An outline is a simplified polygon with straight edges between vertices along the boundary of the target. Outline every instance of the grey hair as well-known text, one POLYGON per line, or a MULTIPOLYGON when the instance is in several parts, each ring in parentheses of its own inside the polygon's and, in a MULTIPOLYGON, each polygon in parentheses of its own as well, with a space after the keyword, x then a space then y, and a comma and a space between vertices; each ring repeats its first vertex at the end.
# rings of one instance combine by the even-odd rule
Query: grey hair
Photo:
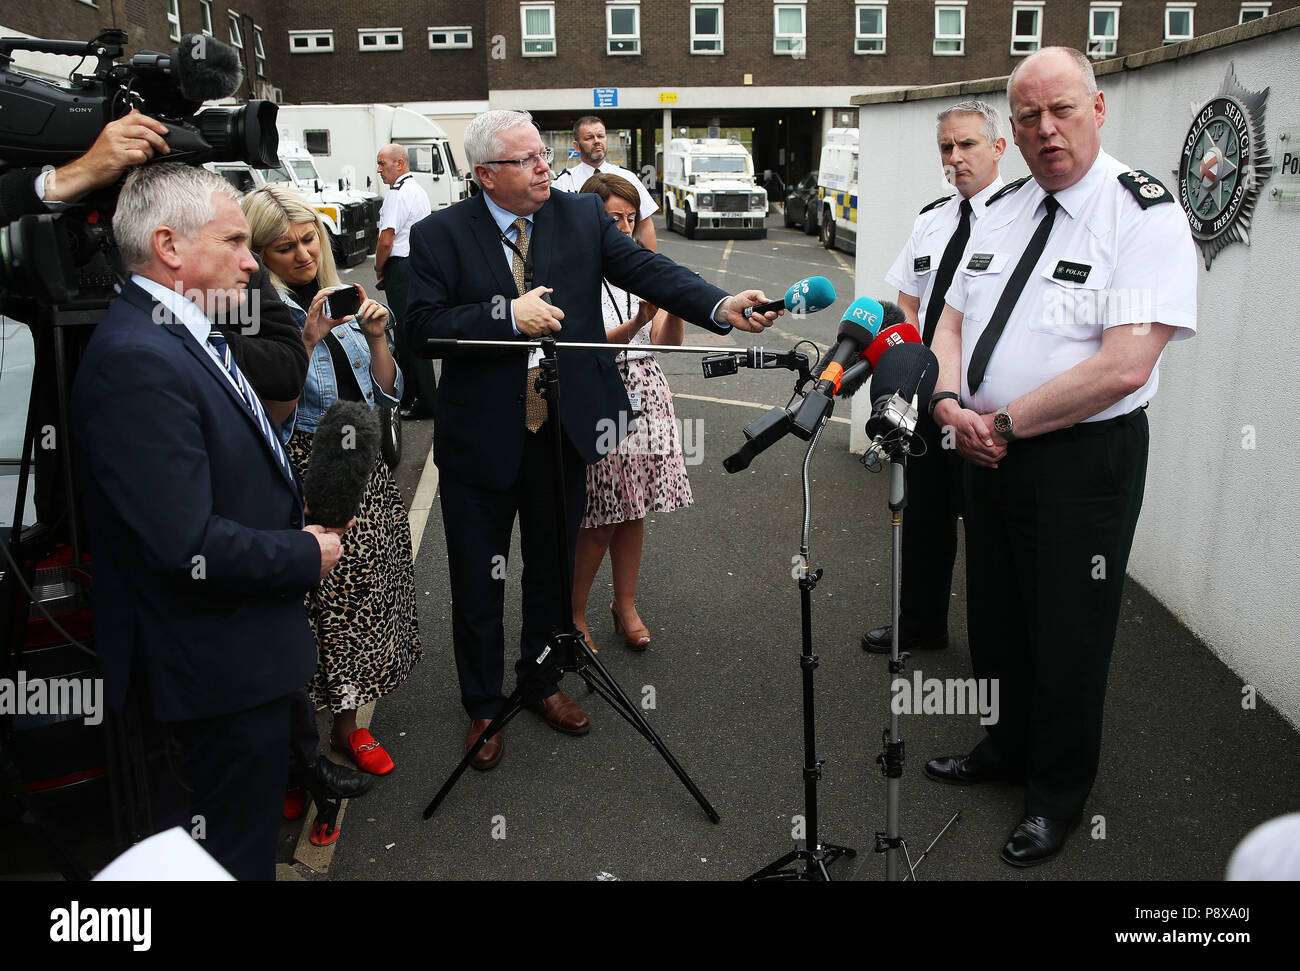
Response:
POLYGON ((176 163, 162 163, 138 168, 129 175, 120 193, 112 222, 113 234, 126 269, 134 271, 144 269, 153 262, 153 234, 156 227, 165 226, 189 239, 195 239, 202 227, 216 217, 214 195, 224 195, 237 203, 241 196, 224 177, 202 168, 176 163))
POLYGON ((953 115, 978 114, 983 120, 983 132, 990 147, 1002 136, 998 113, 994 107, 983 101, 972 99, 954 104, 944 109, 937 114, 938 125, 941 129, 944 122, 953 115))
MULTIPOLYGON (((500 137, 502 133, 526 125, 533 126, 532 115, 527 110, 495 109, 478 114, 466 127, 464 138, 464 148, 472 174, 476 166, 501 157, 504 150, 500 137)), ((479 182, 478 175, 474 174, 475 181, 479 182)))
POLYGON ((1062 46, 1054 46, 1040 49, 1019 62, 1008 77, 1007 88, 1007 96, 1010 103, 1012 88, 1021 70, 1038 58, 1049 53, 1064 53, 1074 64, 1080 78, 1085 85, 1089 99, 1095 98, 1099 91, 1092 61, 1082 52, 1076 49, 1062 46))

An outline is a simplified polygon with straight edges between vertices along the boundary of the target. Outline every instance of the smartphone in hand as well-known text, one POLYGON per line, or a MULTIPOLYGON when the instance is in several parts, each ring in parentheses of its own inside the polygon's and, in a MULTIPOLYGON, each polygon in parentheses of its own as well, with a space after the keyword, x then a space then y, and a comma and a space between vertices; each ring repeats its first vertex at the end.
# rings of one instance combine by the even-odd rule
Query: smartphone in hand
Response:
POLYGON ((325 316, 332 320, 342 320, 357 313, 361 304, 360 293, 356 285, 348 285, 327 293, 325 300, 325 316))

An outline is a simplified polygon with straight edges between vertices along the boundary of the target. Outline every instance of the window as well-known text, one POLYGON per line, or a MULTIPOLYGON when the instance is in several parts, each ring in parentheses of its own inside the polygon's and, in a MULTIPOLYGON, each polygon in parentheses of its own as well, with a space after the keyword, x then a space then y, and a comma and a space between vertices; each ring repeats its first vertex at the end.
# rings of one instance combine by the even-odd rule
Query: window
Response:
POLYGON ((429 27, 428 32, 428 44, 430 49, 469 49, 473 47, 472 38, 472 27, 466 26, 459 27, 429 27))
POLYGON ((887 7, 882 4, 868 4, 858 3, 855 9, 855 54, 884 54, 886 49, 886 19, 887 7))
POLYGON ((202 33, 209 36, 213 36, 213 27, 212 4, 211 0, 201 0, 202 33))
POLYGON ((444 171, 440 154, 439 154, 435 145, 408 145, 409 165, 411 171, 439 175, 444 171))
POLYGON ((242 50, 244 46, 239 14, 234 11, 228 11, 228 19, 229 41, 230 45, 238 49, 242 50))
POLYGON ((935 5, 935 29, 933 53, 937 55, 964 55, 964 28, 965 4, 935 5))
POLYGON ((1194 36, 1194 3, 1187 4, 1167 4, 1165 11, 1165 30, 1164 43, 1175 43, 1189 39, 1194 36))
POLYGON ((318 53, 334 52, 334 39, 332 30, 298 30, 289 32, 290 52, 295 54, 318 53))
POLYGON ((640 26, 639 21, 640 9, 637 3, 606 3, 607 25, 607 53, 611 55, 640 55, 640 26))
POLYGON ((1265 17, 1270 14, 1271 3, 1242 3, 1239 15, 1239 24, 1245 23, 1265 17))
POLYGON ((179 0, 168 0, 167 11, 167 18, 169 26, 169 35, 172 40, 176 41, 180 41, 182 36, 179 8, 179 0))
POLYGON ((805 52, 805 21, 806 5, 802 4, 775 4, 774 9, 774 53, 804 56, 805 52))
POLYGON ((723 54, 723 7, 718 4, 693 4, 691 8, 691 54, 723 54))
POLYGON ((399 51, 403 49, 403 28, 372 28, 358 30, 358 38, 359 50, 363 52, 374 51, 399 51))
POLYGON ((260 77, 265 77, 265 65, 266 55, 263 40, 263 32, 261 27, 254 25, 254 52, 256 73, 260 77))
POLYGON ((330 156, 330 130, 303 130, 303 145, 312 156, 330 156))
POLYGON ((1039 3, 1028 3, 1024 4, 1016 4, 1013 9, 1013 17, 1011 51, 1012 55, 1025 55, 1039 50, 1041 46, 1043 11, 1043 5, 1039 3))
POLYGON ((554 3, 522 3, 520 7, 522 34, 522 55, 527 57, 556 56, 555 10, 554 3))
POLYGON ((1087 51, 1090 57, 1097 58, 1112 57, 1117 53, 1119 4, 1094 4, 1090 8, 1090 31, 1087 51))

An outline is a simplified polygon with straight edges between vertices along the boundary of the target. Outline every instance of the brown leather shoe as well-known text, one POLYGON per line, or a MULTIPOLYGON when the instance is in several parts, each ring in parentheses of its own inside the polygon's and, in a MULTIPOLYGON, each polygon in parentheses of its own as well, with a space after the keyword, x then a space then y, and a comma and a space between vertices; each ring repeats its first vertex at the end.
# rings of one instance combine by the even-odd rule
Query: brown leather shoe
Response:
MULTIPOLYGON (((504 751, 504 742, 503 731, 499 729, 480 749, 471 761, 471 767, 477 770, 484 771, 491 769, 500 761, 504 751)), ((466 735, 466 747, 467 751, 472 748, 491 723, 491 719, 483 718, 472 720, 466 735)))
POLYGON ((589 732, 590 724, 586 715, 578 705, 561 692, 557 692, 543 700, 531 703, 528 707, 543 717, 555 730, 572 735, 584 735, 589 732))

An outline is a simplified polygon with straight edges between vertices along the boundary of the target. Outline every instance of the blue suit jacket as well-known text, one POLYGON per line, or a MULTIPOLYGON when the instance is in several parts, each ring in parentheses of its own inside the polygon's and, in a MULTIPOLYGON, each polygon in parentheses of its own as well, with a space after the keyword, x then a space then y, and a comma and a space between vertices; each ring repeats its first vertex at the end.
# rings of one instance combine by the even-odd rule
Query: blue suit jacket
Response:
POLYGON ((71 402, 73 443, 92 555, 95 640, 109 704, 120 709, 131 677, 143 675, 155 717, 167 722, 239 712, 287 694, 308 682, 315 668, 316 648, 303 605, 304 593, 319 581, 320 555, 316 538, 302 531, 298 487, 276 462, 245 403, 216 362, 180 323, 154 323, 156 302, 138 286, 128 283, 95 330, 76 375, 71 402))
MULTIPOLYGON (((716 333, 731 330, 710 320, 711 309, 728 294, 668 259, 644 249, 619 231, 597 195, 554 192, 535 216, 531 240, 535 286, 552 286, 551 302, 566 314, 556 341, 605 342, 599 297, 602 277, 716 333)), ((515 340, 507 303, 518 295, 493 217, 481 194, 421 220, 411 231, 410 287, 406 321, 414 353, 435 356, 420 346, 424 338, 515 340)), ((437 394, 434 452, 441 473, 467 483, 504 491, 516 477, 524 446, 526 352, 490 353, 471 349, 445 357, 437 394)), ((561 426, 588 465, 600 460, 597 444, 604 429, 625 427, 630 417, 629 403, 611 351, 563 351, 558 354, 561 383, 561 426), (629 417, 619 424, 620 411, 629 417)))

